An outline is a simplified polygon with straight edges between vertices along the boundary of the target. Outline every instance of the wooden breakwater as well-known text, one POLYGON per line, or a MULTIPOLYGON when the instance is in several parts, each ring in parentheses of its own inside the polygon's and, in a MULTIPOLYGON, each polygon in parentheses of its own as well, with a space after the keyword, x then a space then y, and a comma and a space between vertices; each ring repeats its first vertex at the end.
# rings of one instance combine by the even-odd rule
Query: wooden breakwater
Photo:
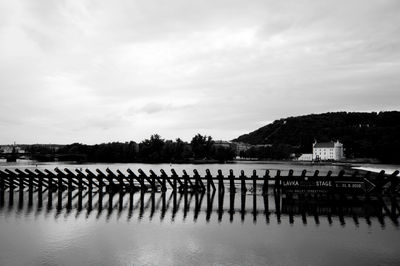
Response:
POLYGON ((45 215, 46 219, 50 216, 67 218, 69 216, 89 218, 91 216, 96 219, 125 219, 129 220, 134 219, 153 219, 159 217, 160 221, 168 218, 172 222, 178 219, 209 222, 211 220, 226 223, 228 218, 230 223, 237 221, 245 222, 249 217, 254 224, 262 220, 269 224, 271 218, 280 224, 284 219, 292 224, 299 220, 305 225, 314 220, 316 225, 322 220, 327 220, 331 224, 339 222, 341 226, 353 221, 357 225, 364 220, 369 225, 375 222, 385 225, 387 218, 398 228, 400 214, 399 197, 393 196, 361 197, 346 195, 307 194, 299 194, 298 197, 282 194, 275 190, 268 194, 244 193, 226 193, 222 191, 177 191, 169 190, 164 192, 148 191, 130 192, 120 191, 116 193, 109 193, 98 191, 91 193, 84 191, 78 190, 71 193, 67 191, 55 192, 59 196, 53 201, 54 192, 48 191, 44 194, 36 192, 30 193, 27 202, 24 193, 17 193, 20 196, 14 199, 14 193, 9 193, 5 199, 0 198, 0 217, 3 211, 6 215, 13 209, 25 215, 33 214, 35 218, 41 214, 45 215), (48 197, 43 197, 46 193, 48 197))
POLYGON ((357 171, 350 175, 346 175, 345 171, 340 171, 336 176, 330 171, 322 177, 317 169, 313 174, 303 170, 301 174, 295 175, 293 170, 289 170, 285 176, 279 169, 275 175, 271 177, 269 169, 260 175, 255 171, 248 177, 242 169, 239 176, 235 176, 233 170, 230 170, 228 175, 224 175, 220 169, 215 176, 207 169, 205 175, 200 175, 198 171, 194 169, 191 177, 185 170, 179 175, 173 168, 169 175, 163 170, 158 174, 151 170, 147 174, 139 168, 136 173, 128 168, 125 174, 119 170, 113 171, 109 169, 102 171, 98 169, 94 172, 88 169, 84 171, 77 169, 73 171, 67 168, 63 170, 57 168, 52 171, 47 169, 43 170, 36 169, 33 171, 28 169, 0 170, 0 191, 8 190, 12 191, 16 189, 41 192, 45 190, 54 191, 91 190, 112 192, 123 191, 165 191, 169 189, 176 191, 223 191, 227 188, 232 194, 238 190, 245 192, 249 189, 255 190, 257 184, 261 184, 263 193, 267 193, 270 186, 282 193, 331 193, 379 195, 389 194, 394 195, 400 193, 399 170, 388 175, 383 170, 378 174, 368 172, 362 175, 357 171))

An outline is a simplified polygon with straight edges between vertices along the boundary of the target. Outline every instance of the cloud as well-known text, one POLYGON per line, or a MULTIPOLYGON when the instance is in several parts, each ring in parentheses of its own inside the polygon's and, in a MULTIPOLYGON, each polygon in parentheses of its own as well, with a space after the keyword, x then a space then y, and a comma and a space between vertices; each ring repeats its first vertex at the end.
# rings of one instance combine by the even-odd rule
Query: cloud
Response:
POLYGON ((397 0, 373 1, 352 0, 344 2, 303 0, 299 1, 230 0, 214 1, 178 0, 166 1, 40 1, 18 0, 0 4, 0 123, 0 143, 21 142, 56 142, 65 143, 78 141, 91 143, 119 140, 141 140, 156 132, 167 138, 181 137, 187 140, 200 131, 220 139, 230 139, 259 127, 263 123, 288 116, 337 110, 362 111, 398 109, 399 87, 400 36, 400 5, 397 0))

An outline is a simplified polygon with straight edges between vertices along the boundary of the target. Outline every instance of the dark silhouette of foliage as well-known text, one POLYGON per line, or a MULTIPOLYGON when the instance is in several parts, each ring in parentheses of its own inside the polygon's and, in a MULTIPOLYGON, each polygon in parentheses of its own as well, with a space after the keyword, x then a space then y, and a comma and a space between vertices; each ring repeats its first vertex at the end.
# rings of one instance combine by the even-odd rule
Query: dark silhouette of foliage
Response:
POLYGON ((211 136, 202 136, 201 134, 197 134, 197 135, 193 137, 191 141, 191 145, 195 160, 196 159, 211 159, 213 141, 211 136))
MULTIPOLYGON (((338 140, 344 144, 346 158, 377 158, 384 162, 400 162, 400 158, 397 154, 400 148, 400 140, 399 136, 400 124, 400 112, 396 111, 389 112, 370 113, 348 112, 343 112, 316 114, 296 117, 290 117, 278 120, 255 131, 241 136, 234 140, 235 141, 253 144, 272 144, 273 147, 279 144, 284 144, 289 145, 294 148, 294 152, 299 153, 310 153, 312 150, 312 144, 315 140, 322 142, 334 140, 338 140)), ((275 155, 272 157, 281 157, 275 155)), ((280 148, 275 151, 279 152, 280 148)))

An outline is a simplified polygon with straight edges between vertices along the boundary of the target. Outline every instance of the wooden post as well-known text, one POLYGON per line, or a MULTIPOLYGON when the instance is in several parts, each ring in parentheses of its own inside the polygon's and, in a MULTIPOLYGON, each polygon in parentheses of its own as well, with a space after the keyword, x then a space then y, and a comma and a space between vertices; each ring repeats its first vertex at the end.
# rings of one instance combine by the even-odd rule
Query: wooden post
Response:
POLYGON ((174 169, 171 169, 172 176, 171 176, 173 180, 177 180, 175 182, 177 181, 178 182, 180 187, 183 187, 184 185, 184 184, 180 179, 180 177, 179 177, 174 169))
POLYGON ((277 190, 279 193, 281 184, 280 181, 280 177, 281 171, 279 170, 277 170, 275 178, 275 188, 274 186, 275 190, 277 190))
POLYGON ((4 204, 4 196, 5 186, 5 182, 3 177, 0 173, 0 206, 1 208, 4 204))
POLYGON ((99 175, 99 179, 100 178, 104 179, 108 181, 108 185, 107 189, 110 191, 114 191, 118 189, 118 186, 114 183, 113 178, 112 176, 105 175, 100 169, 96 169, 96 171, 99 175))
POLYGON ((171 187, 172 188, 174 189, 174 184, 170 179, 170 178, 165 172, 162 168, 160 171, 163 179, 164 186, 166 187, 166 180, 171 187))
MULTIPOLYGON (((47 175, 38 169, 33 170, 35 171, 39 178, 43 180, 46 185, 48 190, 53 192, 56 188, 57 188, 55 184, 53 184, 53 179, 51 175, 47 175)), ((26 171, 31 174, 34 174, 29 170, 27 169, 26 171)))
POLYGON ((224 180, 223 182, 224 177, 222 173, 222 170, 219 169, 218 172, 218 187, 219 191, 225 191, 224 186, 224 180))
POLYGON ((5 169, 5 170, 7 173, 11 181, 15 180, 19 180, 19 190, 21 194, 21 190, 23 193, 24 187, 24 180, 23 175, 19 175, 19 176, 15 173, 14 172, 9 170, 10 169, 5 169))
POLYGON ((196 183, 195 182, 196 186, 195 184, 196 189, 198 189, 200 191, 204 191, 205 189, 205 187, 197 170, 195 169, 192 171, 194 172, 194 176, 196 183))
POLYGON ((146 185, 145 185, 143 180, 136 175, 132 170, 128 168, 127 171, 129 174, 129 178, 137 180, 139 182, 141 190, 147 190, 147 189, 146 185))
POLYGON ((128 181, 129 185, 129 191, 132 192, 136 190, 136 186, 134 185, 133 178, 129 177, 130 176, 126 176, 119 170, 117 170, 117 172, 121 178, 122 178, 128 181))
MULTIPOLYGON (((178 182, 180 186, 180 190, 186 191, 187 187, 187 180, 184 179, 184 182, 182 182, 174 169, 171 169, 171 171, 172 175, 170 176, 174 179, 173 180, 179 181, 178 182)), ((164 181, 165 183, 165 180, 164 181)))
POLYGON ((241 184, 241 189, 242 193, 245 193, 247 190, 245 181, 246 179, 246 177, 244 173, 244 170, 241 170, 241 176, 240 174, 241 184))
POLYGON ((213 180, 213 178, 211 174, 209 169, 206 169, 206 173, 207 185, 207 191, 210 191, 211 187, 210 189, 210 185, 214 191, 215 190, 215 186, 213 180))
POLYGON ((269 178, 269 170, 266 170, 264 177, 263 192, 263 194, 268 194, 269 180, 270 176, 269 178))
POLYGON ((187 174, 186 170, 183 170, 183 177, 185 184, 185 186, 188 190, 189 186, 190 186, 193 190, 194 186, 191 180, 190 179, 189 175, 187 174))
POLYGON ((397 192, 396 189, 399 189, 397 187, 399 183, 399 181, 397 177, 397 176, 399 173, 399 171, 398 170, 394 171, 389 177, 389 180, 391 184, 390 183, 389 191, 392 195, 396 193, 397 192))
POLYGON ((166 191, 165 180, 163 183, 163 180, 162 180, 155 174, 153 170, 150 170, 150 176, 152 177, 153 181, 155 180, 159 181, 158 182, 161 186, 161 191, 166 191))
MULTIPOLYGON (((85 170, 88 175, 88 178, 97 180, 98 184, 97 187, 98 185, 98 191, 101 192, 103 191, 103 187, 106 186, 106 185, 102 179, 102 178, 96 175, 88 169, 85 170)), ((99 198, 102 194, 99 193, 99 198)))
POLYGON ((82 180, 82 183, 86 185, 88 189, 90 194, 91 194, 93 187, 93 179, 91 177, 87 176, 78 169, 75 169, 75 171, 77 174, 78 179, 82 180), (85 178, 87 181, 86 183, 84 180, 85 178))
POLYGON ((255 195, 257 190, 256 186, 256 182, 258 177, 256 171, 257 170, 253 170, 252 181, 253 179, 253 192, 255 195))
POLYGON ((126 188, 125 182, 124 184, 122 177, 118 176, 114 173, 108 168, 107 167, 106 171, 108 174, 109 178, 117 180, 119 184, 119 186, 115 185, 120 188, 118 189, 121 191, 126 188))
POLYGON ((138 169, 139 174, 139 178, 144 179, 151 185, 153 191, 156 190, 155 182, 152 182, 151 178, 150 180, 149 178, 144 172, 142 169, 138 169))
POLYGON ((231 193, 235 193, 236 191, 235 184, 234 179, 235 181, 235 176, 234 176, 232 168, 231 170, 230 168, 229 173, 230 187, 230 191, 231 193))
POLYGON ((14 190, 15 185, 18 184, 14 180, 11 174, 8 173, 1 170, 0 171, 0 175, 2 175, 6 186, 8 185, 10 192, 14 190))

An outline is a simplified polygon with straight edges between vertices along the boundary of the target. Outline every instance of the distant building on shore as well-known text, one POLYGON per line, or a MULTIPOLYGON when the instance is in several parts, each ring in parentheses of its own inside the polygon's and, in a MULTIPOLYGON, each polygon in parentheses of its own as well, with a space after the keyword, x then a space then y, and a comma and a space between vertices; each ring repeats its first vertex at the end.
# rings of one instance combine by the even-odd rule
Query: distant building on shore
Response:
POLYGON ((343 144, 338 141, 334 142, 332 141, 330 142, 326 142, 316 143, 318 142, 313 143, 313 149, 312 160, 316 161, 323 160, 334 160, 332 161, 342 160, 344 157, 343 148, 343 144))
POLYGON ((301 156, 297 159, 300 161, 312 161, 313 159, 313 154, 311 153, 309 154, 301 154, 301 156))

